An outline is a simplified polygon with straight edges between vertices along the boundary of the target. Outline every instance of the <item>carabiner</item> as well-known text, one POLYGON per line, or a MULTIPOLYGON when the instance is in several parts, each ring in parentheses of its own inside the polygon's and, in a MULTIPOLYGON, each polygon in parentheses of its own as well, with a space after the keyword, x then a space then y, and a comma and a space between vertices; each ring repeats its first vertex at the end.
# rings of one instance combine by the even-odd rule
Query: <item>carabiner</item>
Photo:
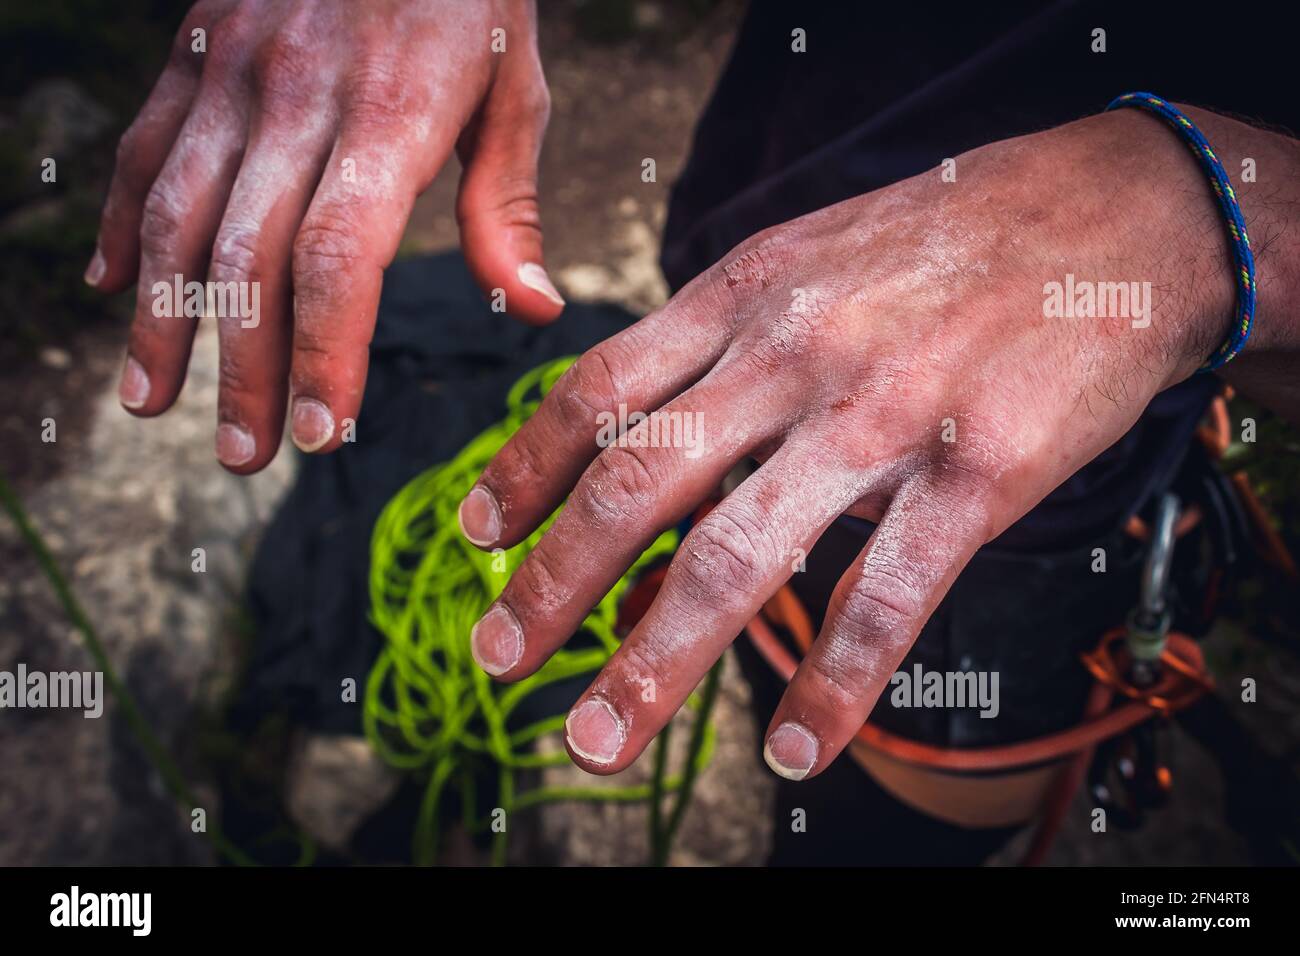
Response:
POLYGON ((1154 683, 1158 675, 1159 659, 1164 649, 1171 622, 1167 596, 1175 539, 1174 531, 1180 512, 1180 501, 1174 493, 1168 492, 1161 497, 1143 571, 1138 605, 1129 615, 1127 623, 1127 644, 1132 663, 1130 678, 1134 686, 1143 687, 1154 683))

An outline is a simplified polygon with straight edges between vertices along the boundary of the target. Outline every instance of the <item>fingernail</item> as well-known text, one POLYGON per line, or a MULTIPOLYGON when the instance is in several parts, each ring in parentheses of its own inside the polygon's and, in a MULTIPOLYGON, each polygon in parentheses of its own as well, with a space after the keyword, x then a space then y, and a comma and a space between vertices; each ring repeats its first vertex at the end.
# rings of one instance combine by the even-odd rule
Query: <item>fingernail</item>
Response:
POLYGON ((324 446, 332 437, 334 430, 334 419, 328 407, 320 401, 310 398, 295 398, 293 403, 292 418, 292 440, 302 451, 310 453, 324 446))
POLYGON ((238 466, 250 461, 256 453, 256 442, 250 431, 239 425, 224 422, 216 429, 216 454, 219 461, 226 466, 238 466))
POLYGON ((503 604, 497 604, 484 615, 474 626, 471 633, 471 651, 475 660, 484 671, 493 676, 501 675, 519 663, 523 653, 523 636, 521 628, 511 610, 503 604))
POLYGON ((520 282, 531 289, 540 293, 559 305, 565 305, 565 301, 551 281, 545 269, 539 264, 527 262, 518 266, 517 275, 520 282))
POLYGON ((626 740, 626 730, 623 723, 608 703, 600 698, 590 698, 570 712, 565 724, 568 743, 573 752, 593 763, 606 764, 613 762, 621 750, 626 740))
POLYGON ((774 772, 787 779, 797 781, 805 778, 817 761, 818 745, 816 738, 804 727, 798 723, 784 722, 770 736, 764 748, 764 759, 774 772))
POLYGON ((470 542, 479 547, 488 547, 494 544, 500 536, 502 528, 501 510, 494 496, 485 487, 475 485, 462 502, 458 511, 459 523, 463 534, 470 542))
POLYGON ((139 362, 129 355, 126 360, 119 388, 119 402, 128 409, 136 409, 142 407, 146 402, 150 393, 150 382, 147 374, 139 362))
POLYGON ((97 286, 102 279, 106 271, 106 262, 103 255, 97 245, 93 256, 84 274, 84 281, 92 287, 97 286))

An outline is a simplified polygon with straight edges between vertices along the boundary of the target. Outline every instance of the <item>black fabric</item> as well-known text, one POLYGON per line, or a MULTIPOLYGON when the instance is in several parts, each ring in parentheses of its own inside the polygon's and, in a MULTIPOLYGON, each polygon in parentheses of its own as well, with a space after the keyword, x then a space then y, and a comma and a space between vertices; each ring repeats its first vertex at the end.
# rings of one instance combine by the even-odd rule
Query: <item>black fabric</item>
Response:
MULTIPOLYGON (((1100 111, 1121 92, 1141 90, 1294 129, 1300 128, 1300 107, 1289 72, 1295 41, 1268 16, 1236 19, 1226 28, 1220 11, 1211 15, 1201 5, 1175 2, 826 3, 816 4, 753 0, 731 57, 696 131, 692 154, 671 200, 661 263, 672 287, 677 289, 756 231, 937 167, 943 159, 990 142, 1045 129, 1100 111), (806 30, 807 53, 792 52, 791 30, 806 30), (1093 28, 1106 29, 1106 53, 1091 52, 1093 28), (1230 57, 1239 49, 1248 69, 1230 57)), ((1151 498, 1177 469, 1189 435, 1216 384, 1211 376, 1199 376, 1162 394, 1129 433, 1064 484, 1002 536, 998 546, 1026 550, 1055 549, 1103 535, 1151 498)))
MULTIPOLYGON (((568 305, 560 322, 546 329, 530 327, 490 310, 471 279, 459 254, 403 260, 387 271, 355 442, 328 456, 302 455, 299 477, 263 536, 248 577, 248 603, 256 639, 236 715, 254 722, 259 715, 283 710, 296 722, 330 732, 354 732, 360 729, 360 705, 340 706, 340 681, 351 676, 362 686, 380 647, 380 638, 367 621, 369 541, 378 513, 406 482, 425 469, 453 457, 474 435, 503 416, 506 391, 523 373, 550 359, 583 352, 636 319, 616 306, 568 305)), ((529 700, 529 705, 551 706, 545 694, 529 700)))

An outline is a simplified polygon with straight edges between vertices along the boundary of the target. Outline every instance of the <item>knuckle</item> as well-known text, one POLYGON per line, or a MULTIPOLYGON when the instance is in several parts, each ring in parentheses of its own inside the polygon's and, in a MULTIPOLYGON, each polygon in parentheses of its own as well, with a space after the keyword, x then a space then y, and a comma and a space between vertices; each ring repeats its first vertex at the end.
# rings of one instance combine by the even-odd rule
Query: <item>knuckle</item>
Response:
POLYGON ((597 457, 574 492, 581 513, 599 527, 614 530, 631 521, 652 502, 656 480, 641 449, 614 446, 607 449, 597 457))
POLYGON ((203 71, 205 80, 210 76, 221 79, 239 75, 246 70, 248 54, 247 32, 239 14, 235 13, 223 18, 208 28, 207 51, 203 56, 203 71))
POLYGON ((603 347, 596 347, 584 354, 562 377, 553 390, 558 409, 566 421, 589 423, 594 430, 598 416, 616 408, 621 392, 619 388, 614 366, 611 361, 611 351, 603 347))
POLYGON ((393 67, 389 61, 375 56, 365 56, 348 74, 345 83, 345 110, 350 123, 366 129, 388 129, 405 123, 410 89, 401 72, 393 67))
POLYGON ((880 564, 867 570, 847 596, 836 600, 835 613, 843 628, 852 634, 882 640, 892 645, 908 641, 924 612, 924 595, 906 573, 884 564, 880 564))
POLYGON ((706 551, 699 547, 689 547, 680 550, 671 565, 665 586, 671 583, 675 591, 680 593, 684 602, 713 609, 729 607, 735 602, 741 586, 722 577, 717 569, 732 562, 730 556, 720 559, 717 553, 706 551))
POLYGON ((257 7, 262 5, 242 0, 224 6, 222 10, 214 15, 209 30, 208 44, 209 56, 215 53, 217 61, 223 65, 234 68, 239 74, 247 74, 257 39, 263 34, 267 13, 257 7))
POLYGON ((218 234, 213 247, 210 263, 210 274, 214 279, 243 281, 250 281, 255 277, 257 270, 257 259, 256 232, 243 227, 224 226, 218 234))
MULTIPOLYGON (((294 241, 292 255, 295 345, 300 335, 306 340, 313 335, 323 346, 346 339, 347 347, 367 345, 374 327, 372 321, 355 321, 366 317, 343 311, 344 305, 353 299, 359 282, 371 280, 370 272, 378 272, 381 267, 372 261, 364 246, 360 231, 346 214, 329 210, 312 213, 301 227, 294 241)), ((312 352, 311 344, 305 344, 303 351, 312 352)))
POLYGON ((718 508, 705 517, 691 532, 683 548, 681 573, 696 594, 703 586, 715 591, 720 586, 743 599, 760 591, 765 583, 765 569, 769 566, 772 549, 768 535, 756 522, 741 514, 718 508))
POLYGON ((823 700, 823 705, 832 710, 850 709, 859 702, 870 682, 869 669, 856 649, 860 646, 850 641, 841 641, 835 645, 834 650, 828 649, 807 659, 807 664, 816 683, 818 697, 823 700))
POLYGON ((535 184, 530 180, 522 180, 516 181, 506 181, 505 186, 512 191, 494 203, 493 213, 497 222, 501 225, 513 228, 525 228, 541 231, 541 219, 535 184))
POLYGON ((498 459, 504 467, 498 469, 496 461, 489 466, 493 471, 493 485, 534 486, 545 483, 555 472, 543 445, 538 442, 534 429, 524 426, 513 436, 508 445, 508 455, 498 459))
POLYGON ((648 679, 657 689, 664 690, 671 688, 676 683, 674 670, 671 656, 661 652, 649 641, 625 642, 619 653, 621 657, 620 671, 638 684, 648 679))
POLYGON ((253 65, 254 80, 264 105, 273 112, 280 110, 293 111, 306 107, 311 101, 316 80, 314 68, 317 64, 313 52, 303 37, 295 31, 280 30, 274 33, 258 47, 254 54, 253 65))
POLYGON ((330 209, 314 210, 303 223, 294 241, 292 256, 295 276, 329 276, 364 260, 364 248, 359 229, 350 213, 345 209, 330 209))
POLYGON ((530 103, 529 108, 535 120, 539 126, 545 127, 549 122, 552 109, 552 100, 548 89, 543 84, 530 103))
POLYGON ((512 598, 509 602, 511 607, 526 614, 548 619, 563 609, 571 599, 571 589, 564 585, 563 579, 558 573, 546 548, 538 547, 533 550, 511 579, 512 598))
POLYGON ((769 343, 760 340, 744 346, 733 359, 729 359, 728 363, 734 360, 736 373, 741 380, 762 381, 782 372, 786 363, 786 357, 773 349, 769 343))
POLYGON ((823 328, 816 317, 798 311, 788 310, 779 314, 762 333, 749 343, 739 358, 745 369, 747 377, 769 377, 789 368, 804 357, 815 358, 820 354, 819 345, 824 341, 823 328))
POLYGON ((982 545, 995 536, 997 518, 1016 507, 1008 489, 1007 475, 1019 469, 1015 451, 1005 448, 1005 439, 991 439, 977 434, 975 429, 968 427, 961 441, 946 445, 923 466, 924 474, 917 479, 921 487, 927 490, 933 512, 932 522, 955 535, 978 537, 982 545))
POLYGON ((150 189, 142 211, 140 234, 142 248, 149 254, 163 253, 171 249, 185 219, 185 207, 174 185, 160 180, 150 189))
POLYGON ((495 224, 511 227, 528 227, 540 231, 541 224, 536 181, 531 175, 495 176, 484 189, 463 189, 458 197, 455 210, 458 223, 462 228, 485 215, 489 215, 495 224))

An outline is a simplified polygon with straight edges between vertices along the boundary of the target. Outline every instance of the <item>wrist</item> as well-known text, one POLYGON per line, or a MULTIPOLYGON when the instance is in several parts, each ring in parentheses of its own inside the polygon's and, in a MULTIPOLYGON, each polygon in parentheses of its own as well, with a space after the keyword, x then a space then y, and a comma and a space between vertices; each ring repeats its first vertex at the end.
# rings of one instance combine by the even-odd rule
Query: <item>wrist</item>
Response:
POLYGON ((1231 179, 1245 218, 1256 266, 1256 318, 1249 342, 1239 356, 1219 370, 1220 375, 1249 397, 1300 424, 1300 391, 1297 387, 1296 369, 1300 356, 1300 263, 1300 142, 1205 110, 1183 108, 1213 145, 1231 179))
MULTIPOLYGON (((1199 130, 1220 164, 1244 222, 1254 262, 1255 316, 1265 315, 1266 321, 1254 321, 1246 347, 1221 370, 1226 377, 1236 378, 1240 369, 1266 364, 1269 355, 1284 354, 1293 360, 1300 341, 1295 305, 1298 256, 1292 212, 1297 206, 1296 173, 1300 166, 1300 143, 1208 111, 1181 105, 1177 106, 1199 130)), ((1216 190, 1213 174, 1196 158, 1187 141, 1164 120, 1142 109, 1116 110, 1149 120, 1145 134, 1135 128, 1134 135, 1151 135, 1151 126, 1164 133, 1166 146, 1151 143, 1151 195, 1160 195, 1159 208, 1145 208, 1144 217, 1164 215, 1182 226, 1177 242, 1170 245, 1166 259, 1187 284, 1178 318, 1193 358, 1208 356, 1234 334, 1241 317, 1243 267, 1229 237, 1230 223, 1216 190)), ((1185 371, 1178 362, 1178 376, 1185 371)))
MULTIPOLYGON (((1163 118, 1141 109, 1127 108, 1104 113, 1101 118, 1114 118, 1114 134, 1122 139, 1129 154, 1126 171, 1133 175, 1131 233, 1136 258, 1149 274, 1154 296, 1156 359, 1165 375, 1161 387, 1168 387, 1196 373, 1233 333, 1239 309, 1239 266, 1229 234, 1229 222, 1215 191, 1215 180, 1183 136, 1163 118)), ((1231 161, 1211 139, 1211 147, 1222 161, 1231 161)), ((1199 126, 1200 115, 1188 118, 1199 126)), ((1226 167, 1229 178, 1233 167, 1226 167)))

